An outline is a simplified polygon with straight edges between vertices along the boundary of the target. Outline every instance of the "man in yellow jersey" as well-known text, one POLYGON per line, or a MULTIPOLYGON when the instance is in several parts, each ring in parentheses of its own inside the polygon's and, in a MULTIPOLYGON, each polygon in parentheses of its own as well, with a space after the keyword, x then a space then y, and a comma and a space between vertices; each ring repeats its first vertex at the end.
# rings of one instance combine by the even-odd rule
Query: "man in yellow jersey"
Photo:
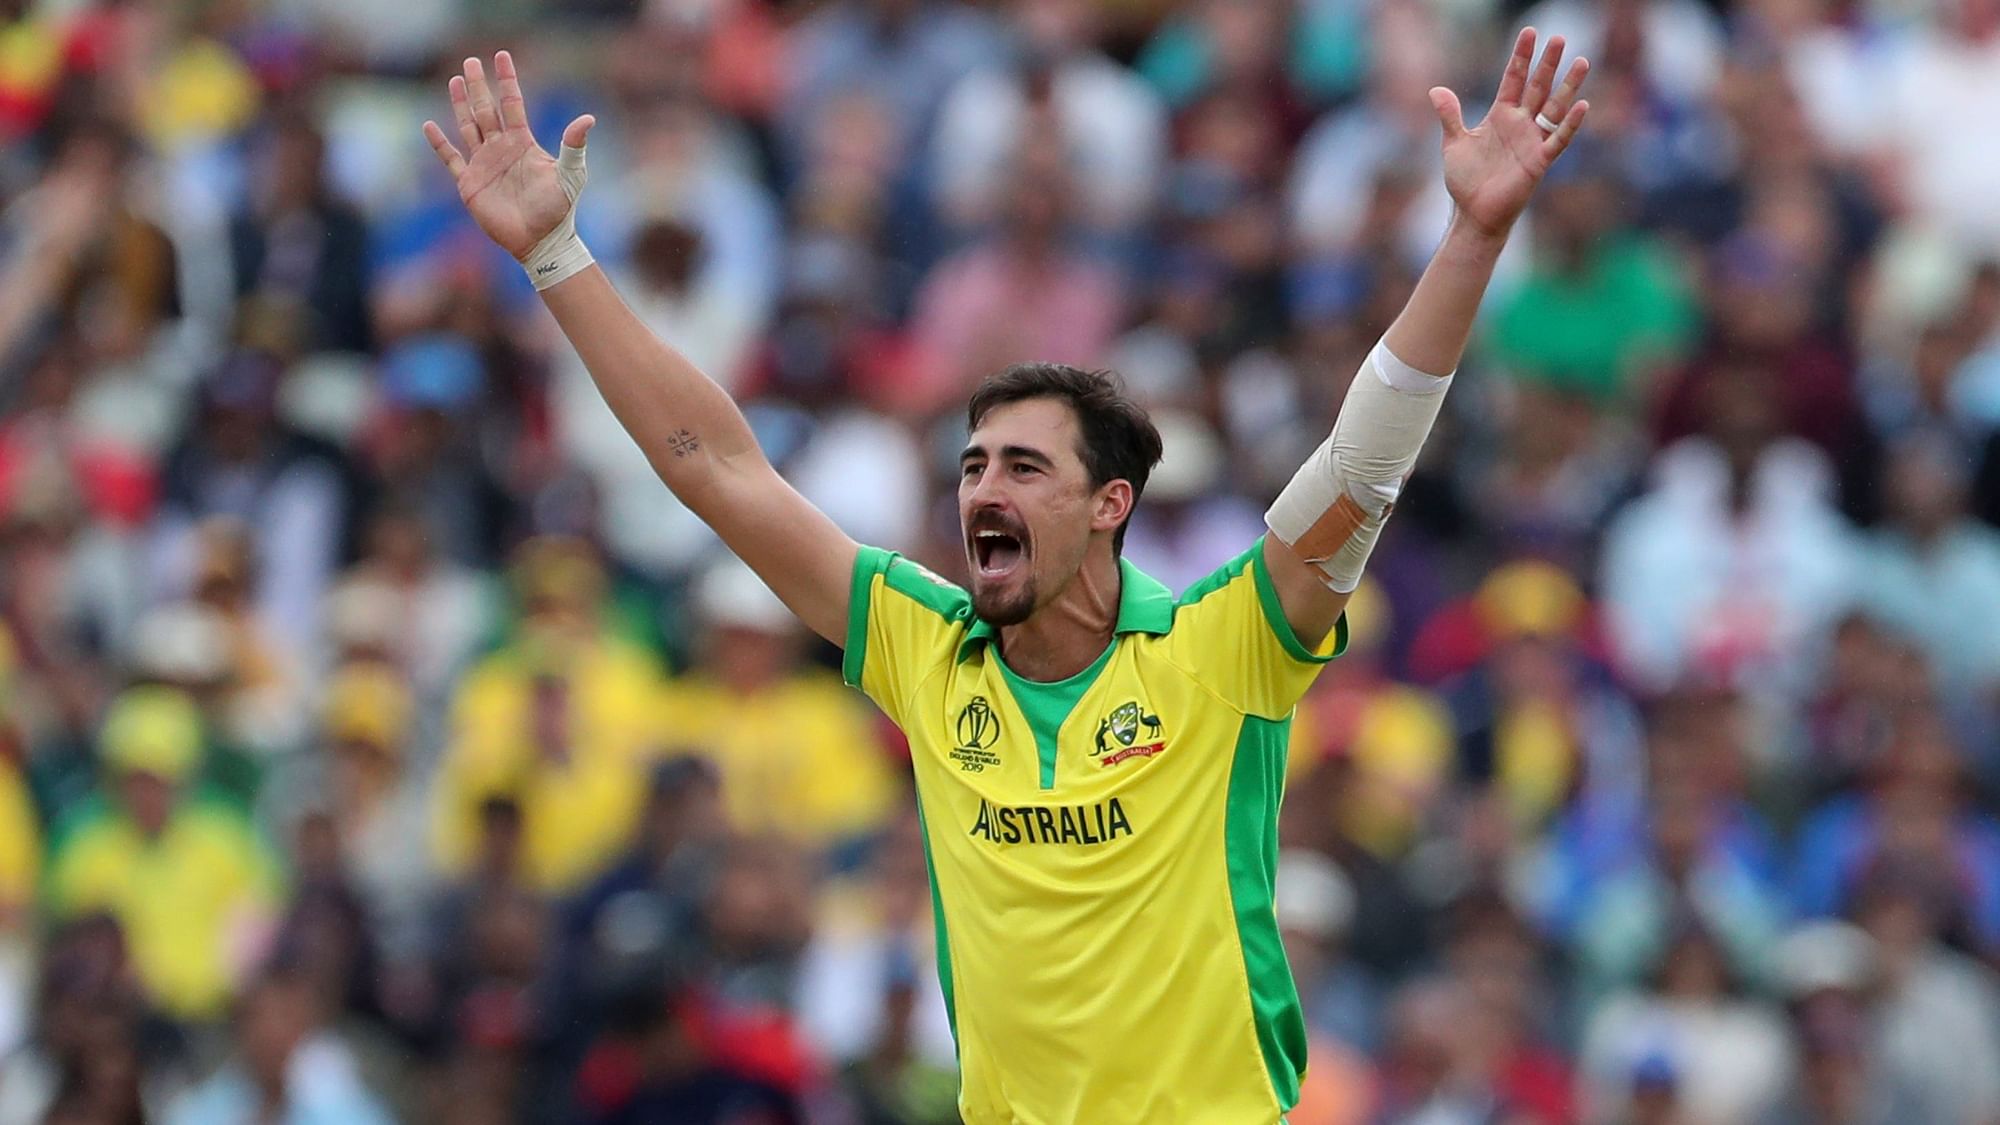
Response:
POLYGON ((1433 89, 1455 218, 1409 303, 1353 382, 1333 432, 1266 514, 1270 532, 1179 598, 1120 558, 1121 535, 1162 448, 1157 431, 1111 376, 1050 364, 1021 364, 989 378, 972 397, 958 498, 971 585, 965 590, 892 553, 857 545, 775 473, 728 396, 631 315, 573 230, 590 116, 571 122, 554 157, 531 137, 512 58, 496 56, 497 95, 476 58, 449 85, 461 152, 433 122, 424 131, 480 227, 521 262, 612 408, 666 482, 814 631, 845 648, 844 672, 908 733, 931 872, 940 970, 962 1060, 961 1112, 969 1123, 1276 1123, 1297 1100, 1306 1033, 1271 907, 1288 717, 1320 665, 1343 645, 1342 609, 1445 395, 1499 252, 1539 181, 1582 124, 1581 59, 1562 78, 1559 38, 1536 61, 1533 30, 1522 32, 1485 121, 1468 130, 1452 92, 1433 89))

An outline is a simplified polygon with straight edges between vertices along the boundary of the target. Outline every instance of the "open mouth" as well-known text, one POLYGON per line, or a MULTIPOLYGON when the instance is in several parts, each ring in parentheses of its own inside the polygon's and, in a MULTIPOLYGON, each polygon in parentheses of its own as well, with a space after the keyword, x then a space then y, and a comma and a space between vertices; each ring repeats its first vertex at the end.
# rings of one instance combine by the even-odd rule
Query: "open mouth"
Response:
POLYGON ((995 529, 985 529, 974 532, 972 539, 973 558, 980 577, 991 579, 1003 577, 1014 570, 1025 558, 1025 547, 1023 541, 1012 533, 995 529))

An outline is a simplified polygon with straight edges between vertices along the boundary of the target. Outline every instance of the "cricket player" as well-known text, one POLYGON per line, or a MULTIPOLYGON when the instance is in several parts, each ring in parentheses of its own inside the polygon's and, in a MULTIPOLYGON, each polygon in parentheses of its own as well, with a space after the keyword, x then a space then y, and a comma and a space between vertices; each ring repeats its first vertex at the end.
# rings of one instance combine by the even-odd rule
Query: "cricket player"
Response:
POLYGON ((448 84, 458 146, 432 121, 424 132, 481 229, 520 261, 610 406, 669 487, 815 631, 844 649, 844 675, 907 732, 931 875, 939 971, 962 1063, 961 1113, 968 1123, 1276 1123, 1295 1104, 1305 1063, 1305 1028, 1272 909, 1276 835, 1290 716, 1321 665, 1344 647, 1343 608, 1443 402, 1502 246, 1545 173, 1577 133, 1588 106, 1577 97, 1589 66, 1579 58, 1562 75, 1559 37, 1536 60, 1536 35, 1522 31, 1484 121, 1468 129, 1452 91, 1432 89, 1454 218, 1408 303, 1354 379, 1329 436, 1267 511, 1268 533, 1179 597, 1120 558, 1123 533, 1161 451, 1161 436, 1112 376, 1053 364, 1026 363, 989 376, 971 396, 958 495, 969 589, 892 552, 857 544, 774 472, 730 397, 632 315, 574 230, 590 115, 571 122, 554 157, 532 137, 513 60, 498 53, 492 83, 476 57, 448 84))

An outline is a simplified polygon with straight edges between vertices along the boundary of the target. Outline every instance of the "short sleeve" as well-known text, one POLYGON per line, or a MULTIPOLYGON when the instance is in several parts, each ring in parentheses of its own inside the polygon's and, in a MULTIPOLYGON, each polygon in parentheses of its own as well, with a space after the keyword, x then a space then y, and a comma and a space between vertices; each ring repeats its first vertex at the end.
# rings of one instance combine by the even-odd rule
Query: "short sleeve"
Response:
POLYGON ((1232 704, 1255 716, 1276 719, 1289 715, 1324 665, 1346 649, 1348 624, 1343 614, 1329 637, 1317 647, 1309 646, 1294 633, 1263 560, 1261 540, 1190 588, 1179 600, 1169 640, 1175 661, 1232 704))
POLYGON ((953 658, 971 620, 970 595, 919 564, 879 548, 863 547, 858 553, 853 574, 842 673, 846 684, 860 689, 900 726, 904 720, 904 705, 929 673, 953 658))

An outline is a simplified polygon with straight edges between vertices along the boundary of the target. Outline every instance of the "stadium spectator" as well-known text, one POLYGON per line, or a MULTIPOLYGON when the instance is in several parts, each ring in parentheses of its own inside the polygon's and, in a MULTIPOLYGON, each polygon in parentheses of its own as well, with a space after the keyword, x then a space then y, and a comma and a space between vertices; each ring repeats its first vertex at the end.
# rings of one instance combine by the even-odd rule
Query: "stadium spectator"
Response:
POLYGON ((1967 514, 1968 469, 1943 436, 1912 433, 1893 446, 1885 468, 1885 525, 1872 537, 1864 571, 1870 611, 1918 643, 1947 698, 1965 699, 1988 708, 2000 701, 2000 533, 1967 514))
POLYGON ((659 697, 659 738, 664 744, 690 747, 716 765, 729 822, 739 833, 778 833, 816 851, 839 850, 881 828, 898 793, 869 715, 829 673, 802 664, 804 637, 791 613, 748 567, 731 558, 713 567, 697 581, 691 605, 700 624, 695 667, 663 688, 659 697))
POLYGON ((548 538, 532 540, 516 552, 513 575, 522 618, 515 638, 467 672, 453 701, 451 738, 439 771, 431 832, 443 871, 457 877, 471 868, 483 803, 502 796, 518 803, 526 869, 534 886, 552 892, 574 891, 611 859, 627 840, 639 807, 639 778, 658 748, 652 709, 658 686, 657 667, 647 653, 611 631, 607 617, 605 575, 593 548, 576 541, 548 538))
POLYGON ((954 231, 977 230, 1000 215, 1011 164, 1026 144, 1058 149, 1082 197, 1075 211, 1080 226, 1102 234, 1125 235, 1149 215, 1167 148, 1166 110, 1142 78, 1106 57, 1097 47, 1103 15, 1090 0, 1011 0, 1016 34, 1007 64, 972 71, 954 83, 939 110, 929 162, 937 210, 954 231))
POLYGON ((163 1119, 173 1125, 201 1125, 266 1121, 303 1122, 352 1122, 356 1125, 387 1125, 392 1119, 356 1074, 354 1059, 344 1043, 326 1032, 320 1002, 306 978, 274 971, 249 984, 240 1002, 235 1022, 236 1058, 176 1102, 163 1119))
POLYGON ((168 689, 138 688, 121 695, 108 713, 99 746, 105 774, 97 797, 68 811, 50 853, 48 903, 57 918, 72 919, 103 911, 117 920, 131 946, 133 968, 152 1002, 176 1018, 200 1022, 221 1016, 243 972, 263 941, 282 890, 276 861, 240 812, 190 787, 204 746, 199 714, 189 699, 168 689))
POLYGON ((1966 940, 1979 952, 1991 950, 2000 938, 2000 828, 1993 816, 1969 800, 1965 766, 1947 728, 1937 715, 1912 707, 1898 715, 1891 735, 1881 745, 1859 791, 1836 796, 1814 811, 1798 829, 1792 892, 1795 909, 1806 917, 1836 916, 1850 909, 1873 873, 1885 867, 1927 867, 1946 880, 1963 912, 1966 940))
POLYGON ((1067 168, 1057 153, 1032 145, 1023 148, 1002 177, 1008 188, 995 235, 938 263, 918 292, 911 326, 916 352, 900 389, 902 407, 923 416, 957 401, 982 374, 1033 358, 1089 365, 1095 363, 1111 344, 1125 302, 1122 282, 1110 268, 1077 250, 1068 231, 1075 202, 1067 168))
POLYGON ((1629 1121, 1643 1099, 1647 1084, 1634 1079, 1648 1068, 1663 1068, 1672 1074, 1677 1108, 1693 1121, 1755 1122, 1770 1114, 1782 1095, 1792 1068, 1786 1027, 1732 972, 1728 950, 1696 921, 1688 919, 1668 939, 1646 985, 1609 997, 1589 1020, 1579 1052, 1584 1105, 1581 1119, 1588 1122, 1629 1121))

